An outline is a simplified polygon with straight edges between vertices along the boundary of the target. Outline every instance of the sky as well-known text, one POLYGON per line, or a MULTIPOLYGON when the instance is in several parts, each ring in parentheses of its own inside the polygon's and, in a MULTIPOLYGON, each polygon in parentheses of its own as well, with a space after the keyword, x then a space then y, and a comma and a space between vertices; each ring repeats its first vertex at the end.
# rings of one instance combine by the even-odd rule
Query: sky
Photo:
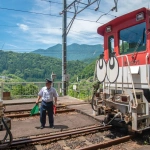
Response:
MULTIPOLYGON (((0 0, 0 49, 5 51, 9 51, 9 50, 17 52, 29 52, 33 51, 37 49, 46 49, 57 44, 62 44, 62 15, 58 14, 64 9, 62 4, 63 0, 0 0)), ((142 7, 150 7, 150 0, 118 0, 118 11, 110 11, 115 5, 113 0, 100 0, 100 5, 98 11, 93 10, 97 7, 97 3, 95 3, 77 15, 77 16, 67 36, 67 46, 73 43, 93 45, 98 44, 103 44, 103 37, 97 34, 97 28, 102 25, 122 15, 142 7), (97 19, 101 16, 100 20, 97 19)), ((67 13, 67 25, 71 20, 74 10, 72 6, 67 13)), ((84 7, 83 3, 78 5, 78 11, 84 7)), ((66 0, 68 5, 75 0, 66 0)), ((81 0, 79 1, 87 3, 89 0, 81 0)))

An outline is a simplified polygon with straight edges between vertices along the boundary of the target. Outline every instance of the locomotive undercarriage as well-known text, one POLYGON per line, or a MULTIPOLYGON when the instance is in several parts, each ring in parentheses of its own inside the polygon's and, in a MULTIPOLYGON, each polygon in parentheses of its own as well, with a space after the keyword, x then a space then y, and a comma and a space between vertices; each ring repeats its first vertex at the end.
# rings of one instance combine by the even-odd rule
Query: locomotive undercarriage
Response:
POLYGON ((144 95, 144 90, 139 89, 135 89, 135 93, 137 101, 137 107, 134 107, 134 94, 133 89, 125 89, 124 88, 123 93, 121 88, 119 89, 118 87, 117 91, 115 88, 108 87, 110 88, 104 91, 102 89, 98 89, 94 94, 93 98, 95 103, 94 106, 95 111, 96 109, 95 115, 105 115, 103 123, 106 124, 110 124, 121 127, 126 128, 130 131, 134 132, 132 131, 140 132, 146 129, 150 128, 150 120, 149 111, 150 109, 149 104, 147 100, 144 95))

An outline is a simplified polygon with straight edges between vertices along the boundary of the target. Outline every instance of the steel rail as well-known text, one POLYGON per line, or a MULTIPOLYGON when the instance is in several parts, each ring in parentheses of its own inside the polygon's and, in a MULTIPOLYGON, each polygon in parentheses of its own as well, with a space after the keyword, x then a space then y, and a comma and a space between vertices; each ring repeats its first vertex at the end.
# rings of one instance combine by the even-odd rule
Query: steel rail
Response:
POLYGON ((15 146, 19 145, 32 143, 37 142, 39 142, 47 140, 52 140, 60 138, 62 138, 75 135, 82 134, 90 132, 103 130, 110 129, 111 127, 111 125, 107 125, 109 126, 98 126, 86 128, 82 128, 74 130, 68 131, 63 131, 61 132, 48 135, 44 135, 39 137, 34 138, 36 137, 31 138, 16 140, 11 143, 11 146, 15 146))
MULTIPOLYGON (((5 117, 14 118, 28 117, 31 116, 30 113, 25 113, 23 114, 6 114, 5 117)), ((56 114, 65 113, 69 112, 73 112, 76 110, 74 109, 65 109, 61 110, 56 110, 56 114)), ((41 114, 39 113, 33 116, 39 115, 41 114)))
MULTIPOLYGON (((15 110, 7 110, 3 113, 11 113, 18 112, 31 111, 32 108, 23 108, 25 109, 15 110)), ((63 105, 58 105, 57 108, 65 108, 67 106, 63 105)))
MULTIPOLYGON (((13 103, 4 103, 4 106, 19 105, 30 104, 35 104, 35 102, 13 102, 15 103, 11 102, 13 103)), ((70 102, 66 103, 68 102, 60 104, 63 105, 68 106, 72 105, 76 105, 87 104, 91 104, 89 102, 85 102, 75 103, 68 103, 70 102)), ((38 102, 41 103, 41 101, 38 102)), ((13 101, 13 100, 12 99, 12 101, 13 101)))
POLYGON ((80 150, 94 150, 103 148, 112 147, 110 146, 115 145, 126 142, 133 138, 135 136, 133 135, 128 135, 117 139, 115 139, 102 143, 97 144, 93 144, 87 147, 77 149, 80 150))
MULTIPOLYGON (((17 105, 32 104, 35 104, 35 100, 34 102, 20 102, 8 103, 4 103, 4 106, 17 105)), ((42 101, 38 102, 41 103, 41 102, 42 101)))
MULTIPOLYGON (((76 131, 81 131, 95 128, 104 127, 103 125, 91 125, 93 126, 84 127, 76 129, 67 130, 63 131, 63 129, 61 132, 51 133, 46 133, 48 134, 45 133, 44 135, 40 135, 33 137, 30 138, 31 139, 36 139, 38 137, 39 138, 44 137, 48 137, 52 135, 60 135, 62 133, 68 133, 76 131)), ((25 139, 13 140, 13 142, 17 141, 21 141, 29 139, 29 138, 24 138, 25 139)), ((113 126, 110 125, 106 126, 106 129, 108 129, 112 127, 113 126)))

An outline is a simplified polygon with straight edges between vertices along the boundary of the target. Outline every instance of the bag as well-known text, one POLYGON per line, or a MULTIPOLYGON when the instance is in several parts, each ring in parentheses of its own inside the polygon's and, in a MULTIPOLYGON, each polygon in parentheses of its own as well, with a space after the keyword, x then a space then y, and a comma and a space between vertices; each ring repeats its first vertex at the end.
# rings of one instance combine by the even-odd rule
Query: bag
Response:
POLYGON ((56 112, 56 107, 57 106, 53 105, 53 113, 55 116, 56 112))
POLYGON ((39 106, 36 104, 32 109, 30 113, 31 113, 31 116, 39 113, 39 106))

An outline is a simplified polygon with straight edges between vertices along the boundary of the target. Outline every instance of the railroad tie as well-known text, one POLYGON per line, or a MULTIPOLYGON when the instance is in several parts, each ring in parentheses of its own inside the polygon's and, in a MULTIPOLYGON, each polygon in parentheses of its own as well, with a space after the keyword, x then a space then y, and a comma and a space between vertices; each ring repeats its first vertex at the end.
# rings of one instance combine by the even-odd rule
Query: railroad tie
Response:
POLYGON ((86 139, 84 136, 82 136, 78 137, 79 140, 84 141, 86 145, 92 145, 92 143, 87 140, 86 139))
POLYGON ((96 135, 101 137, 104 136, 103 133, 99 132, 94 134, 96 134, 96 135))
POLYGON ((66 146, 66 144, 64 140, 57 141, 57 143, 65 150, 70 150, 70 148, 66 146))
POLYGON ((35 149, 38 150, 43 150, 42 146, 40 145, 35 145, 35 149))

